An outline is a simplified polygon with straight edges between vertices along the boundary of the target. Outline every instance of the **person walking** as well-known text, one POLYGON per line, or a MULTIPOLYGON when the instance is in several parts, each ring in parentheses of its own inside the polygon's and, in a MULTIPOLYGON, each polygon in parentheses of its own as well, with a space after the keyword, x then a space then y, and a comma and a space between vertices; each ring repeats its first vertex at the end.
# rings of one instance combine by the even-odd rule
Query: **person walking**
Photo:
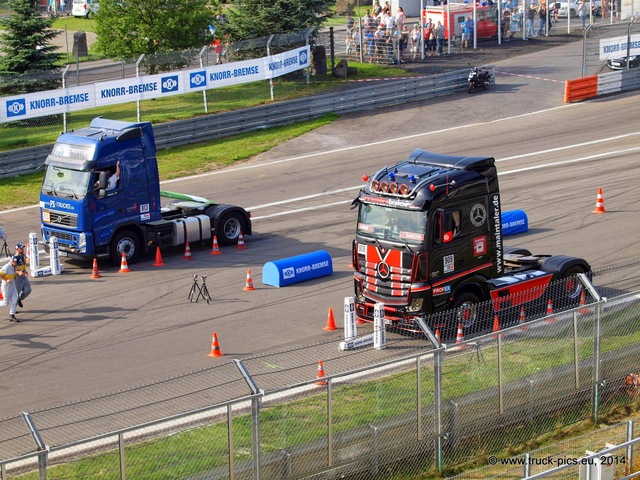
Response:
POLYGON ((25 271, 18 271, 17 268, 22 265, 21 257, 14 255, 9 263, 5 264, 0 270, 0 277, 2 281, 1 289, 3 298, 0 302, 0 305, 10 307, 10 313, 9 322, 19 322, 15 315, 18 302, 18 293, 16 287, 16 277, 25 275, 25 271))
POLYGON ((586 4, 585 0, 581 0, 580 5, 578 8, 578 14, 581 21, 583 31, 585 28, 586 30, 586 24, 588 12, 588 8, 586 4))
POLYGON ((20 243, 15 245, 16 253, 15 255, 21 259, 21 264, 16 269, 17 271, 24 272, 24 275, 20 275, 16 277, 16 288, 18 296, 17 304, 21 308, 23 308, 23 300, 27 298, 31 294, 32 290, 30 283, 28 272, 26 268, 26 259, 24 249, 24 245, 20 243))

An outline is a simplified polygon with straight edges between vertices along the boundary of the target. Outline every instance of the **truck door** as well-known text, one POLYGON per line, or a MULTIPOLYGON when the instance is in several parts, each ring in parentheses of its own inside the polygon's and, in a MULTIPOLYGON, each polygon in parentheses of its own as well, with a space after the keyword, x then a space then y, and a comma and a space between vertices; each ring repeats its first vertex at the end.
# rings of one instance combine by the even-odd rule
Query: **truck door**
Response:
POLYGON ((448 299, 448 295, 435 296, 435 292, 453 292, 456 286, 470 276, 478 274, 484 276, 488 276, 492 265, 489 231, 488 211, 485 198, 471 202, 456 204, 452 204, 442 208, 438 208, 433 216, 432 251, 429 260, 429 270, 434 293, 434 306, 443 305, 448 299))
POLYGON ((124 208, 124 197, 123 192, 124 170, 121 166, 120 177, 113 188, 102 190, 98 187, 100 175, 111 177, 116 171, 115 166, 108 169, 98 170, 94 172, 94 189, 92 193, 93 197, 90 207, 91 211, 94 242, 96 246, 103 246, 108 244, 113 233, 122 219, 124 208))

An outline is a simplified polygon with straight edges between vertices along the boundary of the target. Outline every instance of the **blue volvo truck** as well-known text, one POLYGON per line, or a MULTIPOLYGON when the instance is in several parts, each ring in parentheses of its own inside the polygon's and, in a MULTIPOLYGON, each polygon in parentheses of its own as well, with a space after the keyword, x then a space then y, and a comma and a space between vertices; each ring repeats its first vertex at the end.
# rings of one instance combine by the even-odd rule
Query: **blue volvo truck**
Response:
POLYGON ((43 241, 47 243, 51 236, 57 237, 61 256, 91 260, 95 257, 109 257, 114 264, 119 264, 124 253, 128 263, 135 263, 150 246, 176 246, 189 242, 208 241, 215 235, 220 245, 232 245, 237 243, 241 235, 251 235, 250 213, 238 206, 217 203, 202 197, 160 190, 155 140, 151 122, 134 123, 95 118, 88 127, 60 135, 45 162, 45 173, 40 196, 40 213, 43 241), (109 182, 117 170, 119 174, 117 182, 109 182))

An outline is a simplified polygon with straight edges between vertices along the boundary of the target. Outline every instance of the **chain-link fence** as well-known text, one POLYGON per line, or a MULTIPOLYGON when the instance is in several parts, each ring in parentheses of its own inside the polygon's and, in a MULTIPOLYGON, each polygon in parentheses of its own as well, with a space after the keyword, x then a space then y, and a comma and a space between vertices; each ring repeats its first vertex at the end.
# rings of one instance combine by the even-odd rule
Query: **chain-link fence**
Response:
MULTIPOLYGON (((628 378, 639 378, 640 312, 640 261, 596 272, 593 278, 597 291, 585 289, 577 277, 565 278, 550 286, 556 298, 571 299, 556 307, 539 301, 546 311, 521 314, 513 325, 501 324, 502 314, 525 298, 536 301, 537 291, 528 291, 524 297, 507 299, 494 306, 494 322, 481 328, 461 329, 462 336, 434 346, 422 335, 399 334, 389 330, 386 349, 362 348, 341 351, 338 339, 233 361, 147 385, 0 421, 0 479, 41 478, 49 471, 59 478, 340 478, 353 474, 357 478, 400 478, 426 472, 456 471, 460 466, 512 445, 523 444, 550 431, 637 401, 640 396, 640 386, 628 378)), ((358 327, 359 339, 371 332, 370 325, 358 327)))
POLYGON ((585 30, 584 34, 583 65, 583 76, 592 75, 630 68, 640 67, 640 54, 635 53, 640 51, 640 20, 635 19, 630 22, 621 22, 613 24, 595 24, 585 30))

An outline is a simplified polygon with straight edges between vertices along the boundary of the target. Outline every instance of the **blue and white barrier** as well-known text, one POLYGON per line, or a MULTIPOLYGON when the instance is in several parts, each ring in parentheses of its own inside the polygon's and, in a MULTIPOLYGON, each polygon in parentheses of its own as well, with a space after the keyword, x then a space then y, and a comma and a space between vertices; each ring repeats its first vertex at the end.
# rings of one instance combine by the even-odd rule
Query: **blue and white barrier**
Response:
POLYGON ((502 212, 501 221, 502 219, 502 232, 503 236, 507 236, 519 233, 523 233, 528 231, 528 219, 526 213, 522 210, 514 210, 510 211, 502 212))
POLYGON ((329 254, 325 250, 321 250, 310 253, 268 262, 263 266, 262 275, 262 283, 268 285, 279 287, 289 285, 332 274, 332 260, 329 254))

